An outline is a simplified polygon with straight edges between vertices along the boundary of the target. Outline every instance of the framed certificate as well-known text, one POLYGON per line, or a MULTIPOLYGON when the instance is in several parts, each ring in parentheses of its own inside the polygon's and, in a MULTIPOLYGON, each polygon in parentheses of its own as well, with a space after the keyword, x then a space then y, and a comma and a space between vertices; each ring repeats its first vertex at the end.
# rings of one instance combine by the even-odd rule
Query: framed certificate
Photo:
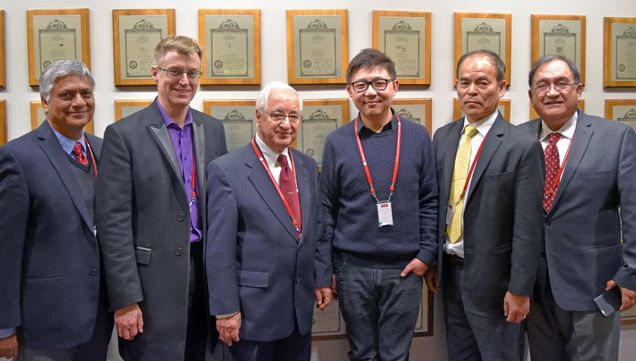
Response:
POLYGON ((623 123, 632 127, 636 130, 636 99, 605 99, 605 118, 617 121, 623 123))
POLYGON ((585 16, 538 15, 537 15, 531 15, 531 64, 538 58, 545 55, 558 55, 563 56, 573 61, 578 68, 581 74, 581 83, 585 85, 585 70, 586 20, 585 16))
POLYGON ((349 121, 349 103, 348 99, 325 99, 323 100, 304 100, 302 113, 303 117, 301 124, 298 131, 295 147, 299 150, 315 159, 319 166, 321 166, 324 145, 327 135, 343 124, 349 121))
POLYGON ((199 42, 204 51, 204 58, 202 62, 202 70, 203 74, 200 83, 204 85, 257 85, 261 84, 260 15, 260 10, 199 9, 199 42))
MULTIPOLYGON (((498 111, 502 114, 506 121, 510 122, 511 108, 511 103, 510 99, 500 99, 498 106, 498 111)), ((453 100, 453 119, 458 120, 464 116, 459 100, 456 96, 453 100)))
POLYGON ((338 299, 333 299, 327 308, 322 311, 314 308, 314 311, 312 321, 312 340, 319 340, 342 339, 346 338, 346 326, 340 310, 338 299))
POLYGON ((7 131, 7 119, 6 104, 6 100, 0 100, 0 146, 6 144, 8 140, 7 131))
POLYGON ((34 87, 39 85, 39 76, 52 62, 63 59, 72 59, 81 61, 89 68, 91 67, 90 50, 89 17, 89 9, 48 10, 27 10, 28 55, 29 63, 29 85, 34 87))
MULTIPOLYGON (((539 117, 531 103, 530 104, 530 119, 534 119, 538 117, 539 117)), ((580 99, 578 103, 578 108, 584 111, 585 107, 585 101, 584 99, 580 99)))
MULTIPOLYGON (((31 126, 32 130, 37 129, 46 119, 46 114, 41 101, 30 101, 30 108, 31 126)), ((92 134, 94 133, 93 124, 93 119, 85 127, 85 131, 92 134)))
POLYGON ((430 136, 432 133, 432 98, 410 99, 399 99, 393 98, 392 107, 395 111, 395 113, 401 117, 410 119, 426 127, 430 136))
POLYGON ((249 144, 252 138, 256 133, 256 119, 255 114, 256 104, 256 100, 204 100, 203 105, 205 113, 222 121, 224 126, 228 150, 229 151, 235 150, 243 147, 249 144))
POLYGON ((346 84, 346 70, 348 62, 348 47, 347 10, 341 9, 330 9, 326 10, 287 10, 287 37, 288 83, 293 84, 346 84))
POLYGON ((154 100, 114 100, 115 121, 118 121, 149 106, 154 100))
POLYGON ((175 33, 175 9, 114 9, 112 13, 113 19, 113 35, 115 86, 140 86, 155 85, 151 75, 151 68, 154 63, 154 48, 164 38, 175 33))
POLYGON ((422 295, 421 302, 417 318, 414 334, 415 337, 433 336, 433 318, 434 312, 433 308, 434 300, 434 296, 432 292, 428 290, 428 288, 424 282, 422 289, 422 295))
POLYGON ((431 82, 431 12, 383 11, 373 10, 373 47, 383 52, 395 62, 397 75, 400 85, 419 85, 430 86, 431 82))
POLYGON ((636 17, 629 18, 619 17, 604 17, 604 74, 603 83, 604 87, 636 87, 636 17))
POLYGON ((5 14, 4 10, 0 10, 0 88, 6 87, 6 65, 5 44, 5 25, 4 14, 5 14))
MULTIPOLYGON (((511 62, 511 14, 473 13, 454 13, 454 32, 455 66, 462 55, 472 51, 485 49, 490 50, 499 55, 506 65, 505 81, 510 86, 511 62)), ((453 79, 457 80, 455 74, 453 79)))

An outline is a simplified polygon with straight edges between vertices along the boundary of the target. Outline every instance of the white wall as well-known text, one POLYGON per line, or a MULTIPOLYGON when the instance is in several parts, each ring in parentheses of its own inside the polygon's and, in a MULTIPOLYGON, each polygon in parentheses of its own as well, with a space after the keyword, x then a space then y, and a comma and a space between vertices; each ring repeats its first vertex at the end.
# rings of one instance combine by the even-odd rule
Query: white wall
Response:
MULTIPOLYGON (((453 79, 453 12, 477 12, 512 13, 512 84, 505 97, 512 100, 511 122, 518 124, 528 119, 527 74, 530 64, 530 14, 570 14, 587 16, 586 89, 584 93, 587 113, 604 115, 604 98, 635 98, 635 90, 606 91, 602 89, 603 43, 603 16, 636 17, 636 7, 633 0, 614 0, 610 1, 588 0, 532 1, 454 0, 450 1, 396 0, 336 1, 284 0, 276 1, 252 0, 210 1, 183 0, 177 1, 152 0, 1 0, 0 7, 5 10, 6 24, 7 88, 0 90, 0 99, 7 99, 9 140, 30 131, 29 102, 40 98, 36 90, 28 86, 26 9, 79 8, 90 7, 90 19, 92 70, 96 81, 96 98, 95 133, 101 136, 105 128, 114 118, 114 99, 141 99, 154 97, 155 92, 148 88, 138 89, 114 88, 112 44, 112 8, 176 8, 176 33, 198 38, 197 8, 261 8, 263 84, 276 79, 286 81, 285 9, 315 9, 319 3, 320 8, 346 8, 349 12, 349 54, 353 57, 360 49, 371 46, 371 9, 432 11, 432 84, 430 88, 401 89, 397 98, 428 97, 433 99, 433 130, 450 121, 452 117, 453 79)), ((434 361, 446 359, 445 340, 438 299, 435 300, 435 336, 415 339, 412 350, 413 359, 423 359, 434 361)), ((203 99, 254 99, 259 89, 217 87, 200 90, 192 103, 194 108, 201 109, 203 99)), ((347 345, 345 341, 318 341, 313 349, 314 360, 327 361, 346 360, 347 345)), ((623 327, 621 338, 621 361, 633 360, 636 352, 636 328, 623 327)), ((342 87, 325 86, 321 87, 303 87, 301 93, 304 98, 322 98, 347 97, 342 87)))

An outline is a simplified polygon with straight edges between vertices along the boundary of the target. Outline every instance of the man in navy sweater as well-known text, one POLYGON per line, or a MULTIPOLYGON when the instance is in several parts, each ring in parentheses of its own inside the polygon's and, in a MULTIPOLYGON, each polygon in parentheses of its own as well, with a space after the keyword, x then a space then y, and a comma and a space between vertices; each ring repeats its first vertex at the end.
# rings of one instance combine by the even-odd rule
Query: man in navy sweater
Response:
POLYGON ((325 145, 321 180, 324 227, 322 241, 332 247, 336 288, 343 316, 347 324, 351 360, 365 360, 380 359, 384 361, 407 360, 422 294, 422 277, 437 256, 437 187, 435 163, 430 137, 425 127, 394 114, 391 104, 399 86, 393 61, 375 49, 364 49, 352 59, 347 70, 347 90, 359 113, 357 118, 328 135, 325 145))

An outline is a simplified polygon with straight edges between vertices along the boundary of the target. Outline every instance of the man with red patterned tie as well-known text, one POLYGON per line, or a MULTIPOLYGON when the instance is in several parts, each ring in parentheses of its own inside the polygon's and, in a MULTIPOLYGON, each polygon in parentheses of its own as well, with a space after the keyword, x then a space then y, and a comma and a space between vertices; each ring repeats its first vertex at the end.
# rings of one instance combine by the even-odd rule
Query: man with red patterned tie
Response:
POLYGON ((322 310, 331 302, 331 256, 328 249, 317 249, 317 240, 320 235, 317 164, 313 159, 290 147, 296 136, 301 121, 302 101, 296 91, 285 83, 273 82, 264 87, 257 100, 256 113, 257 134, 248 145, 215 160, 208 165, 208 234, 208 243, 206 255, 210 311, 217 319, 216 324, 220 340, 228 346, 234 361, 309 361, 311 354, 311 329, 314 304, 322 310))
POLYGON ((549 361, 572 360, 617 360, 620 331, 620 312, 603 315, 595 305, 594 298, 607 291, 618 288, 622 293, 620 311, 628 310, 636 301, 636 170, 636 134, 633 129, 622 124, 586 114, 576 108, 583 88, 576 65, 570 60, 560 56, 544 56, 534 63, 529 74, 529 98, 539 117, 519 126, 541 141, 544 150, 546 169, 544 196, 544 228, 541 257, 534 296, 535 300, 527 321, 528 338, 532 358, 549 361))
POLYGON ((47 119, 38 128, 0 148, 0 268, 0 357, 23 360, 58 361, 106 360, 107 348, 113 324, 112 316, 107 311, 106 291, 100 276, 100 258, 95 229, 93 200, 95 179, 97 175, 102 143, 100 139, 84 132, 84 128, 93 118, 95 102, 93 95, 94 81, 88 68, 79 61, 62 60, 49 65, 40 78, 39 90, 47 119))

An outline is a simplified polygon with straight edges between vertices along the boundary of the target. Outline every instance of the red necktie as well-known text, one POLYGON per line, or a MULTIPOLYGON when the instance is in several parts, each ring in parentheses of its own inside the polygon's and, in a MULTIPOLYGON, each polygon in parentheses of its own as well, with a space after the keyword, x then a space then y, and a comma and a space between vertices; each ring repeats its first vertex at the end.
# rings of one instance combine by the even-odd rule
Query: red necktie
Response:
POLYGON ((75 158, 81 165, 86 166, 88 165, 88 160, 85 155, 83 148, 80 142, 76 142, 74 146, 72 152, 72 156, 73 154, 75 158))
POLYGON ((548 135, 548 144, 544 152, 546 175, 544 191, 544 201, 543 201, 545 212, 550 212, 558 186, 559 181, 557 178, 560 166, 560 159, 558 149, 556 145, 561 136, 560 133, 553 132, 548 135))
POLYGON ((281 166, 281 171, 279 183, 280 188, 292 211, 294 217, 300 230, 302 229, 301 216, 299 200, 299 196, 296 187, 295 177, 288 165, 287 158, 284 154, 279 154, 278 161, 281 166))

